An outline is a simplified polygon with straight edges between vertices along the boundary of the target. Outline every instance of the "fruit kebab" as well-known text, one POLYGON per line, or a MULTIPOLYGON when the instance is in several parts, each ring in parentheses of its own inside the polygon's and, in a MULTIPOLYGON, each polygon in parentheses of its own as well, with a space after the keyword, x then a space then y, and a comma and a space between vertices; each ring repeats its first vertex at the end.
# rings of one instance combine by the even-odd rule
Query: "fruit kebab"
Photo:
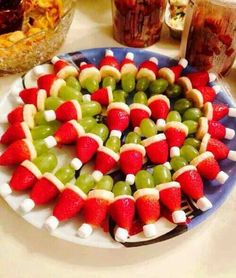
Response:
POLYGON ((70 164, 65 166, 58 169, 55 174, 53 174, 49 172, 44 173, 40 179, 35 183, 29 195, 29 198, 27 198, 21 203, 19 208, 21 212, 25 213, 29 213, 35 206, 43 205, 48 203, 57 197, 61 193, 64 188, 64 184, 66 184, 72 180, 75 174, 75 170, 70 164))
POLYGON ((121 64, 121 71, 120 69, 121 75, 121 86, 124 91, 128 94, 134 91, 136 85, 135 80, 136 75, 138 70, 133 60, 134 60, 134 54, 130 52, 128 52, 123 60, 121 64))
POLYGON ((140 170, 135 177, 135 183, 136 191, 134 194, 135 204, 138 214, 139 218, 143 224, 143 232, 146 238, 154 237, 158 234, 155 224, 160 216, 159 194, 158 190, 154 186, 154 180, 152 174, 145 170, 140 170))
MULTIPOLYGON (((81 85, 81 87, 85 89, 90 93, 92 94, 94 92, 99 89, 99 84, 101 81, 101 76, 100 72, 96 66, 90 63, 82 62, 80 64, 80 68, 79 81, 81 85)), ((87 99, 86 96, 85 98, 87 99)))
POLYGON ((61 88, 66 85, 66 81, 63 79, 59 78, 54 74, 44 74, 46 75, 41 75, 37 80, 37 87, 46 91, 48 97, 51 96, 58 96, 58 94, 61 88))
POLYGON ((37 110, 42 111, 45 109, 45 102, 47 97, 47 93, 44 89, 32 88, 25 88, 27 89, 23 89, 19 94, 19 97, 21 101, 23 101, 24 104, 30 104, 34 105, 37 110))
POLYGON ((204 104, 203 109, 203 113, 205 117, 209 120, 219 121, 220 120, 227 116, 232 117, 236 117, 236 108, 229 108, 226 104, 222 103, 214 103, 208 102, 204 104))
POLYGON ((116 224, 117 226, 115 230, 114 237, 115 235, 115 240, 119 242, 126 242, 129 236, 129 232, 135 215, 135 201, 132 195, 131 189, 129 184, 128 183, 123 181, 116 182, 113 188, 112 191, 114 193, 114 197, 115 197, 112 203, 110 204, 109 211, 111 217, 116 224))
POLYGON ((45 172, 52 172, 56 166, 57 164, 57 158, 54 153, 48 152, 50 153, 45 153, 37 157, 33 160, 32 161, 28 160, 24 160, 14 171, 10 180, 9 183, 5 183, 0 185, 0 195, 4 197, 6 197, 14 191, 21 191, 26 190, 34 186, 34 185, 41 177, 45 172))
POLYGON ((181 193, 180 184, 177 182, 172 181, 171 173, 169 169, 163 165, 158 165, 153 168, 153 176, 156 188, 159 191, 159 195, 160 201, 172 214, 172 218, 173 222, 179 224, 179 223, 183 223, 186 221, 186 217, 185 213, 181 209, 181 193))
POLYGON ((77 232, 77 235, 82 238, 88 238, 92 234, 93 230, 101 226, 101 225, 106 219, 108 215, 110 205, 114 199, 114 195, 111 191, 113 187, 113 179, 109 176, 103 176, 101 180, 95 184, 95 188, 88 193, 88 197, 85 201, 83 208, 83 219, 84 223, 80 227, 77 232))
POLYGON ((73 64, 68 62, 68 61, 58 58, 60 57, 54 56, 51 60, 51 61, 53 65, 54 71, 58 78, 66 79, 67 77, 74 76, 78 76, 78 69, 73 64))
POLYGON ((44 227, 51 232, 55 230, 59 226, 60 222, 69 220, 74 217, 80 212, 84 205, 88 193, 94 186, 94 180, 90 174, 81 174, 76 180, 74 184, 70 183, 66 184, 66 185, 60 195, 59 198, 54 207, 52 215, 47 218, 44 224, 44 227))

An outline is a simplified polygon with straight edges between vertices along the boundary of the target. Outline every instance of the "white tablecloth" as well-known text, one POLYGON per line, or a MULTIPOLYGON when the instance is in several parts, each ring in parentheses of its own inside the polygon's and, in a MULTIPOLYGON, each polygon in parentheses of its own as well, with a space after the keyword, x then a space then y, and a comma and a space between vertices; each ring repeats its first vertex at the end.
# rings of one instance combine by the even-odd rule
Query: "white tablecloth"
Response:
MULTIPOLYGON (((51 237, 47 232, 39 230, 31 226, 17 215, 0 198, 0 277, 17 278, 40 277, 44 278, 67 277, 144 277, 203 277, 236 277, 236 190, 234 190, 223 205, 205 222, 193 230, 175 238, 155 245, 140 248, 116 250, 108 250, 89 248, 73 244, 51 237)), ((104 0, 94 1, 90 0, 84 1, 80 0, 77 5, 75 17, 66 40, 59 53, 95 47, 120 46, 112 38, 110 5, 110 1, 104 0)), ((174 57, 178 55, 179 43, 169 38, 168 30, 164 29, 161 41, 148 49, 174 57)), ((4 94, 16 76, 0 78, 0 93, 4 94)), ((236 96, 236 67, 226 79, 236 96)))

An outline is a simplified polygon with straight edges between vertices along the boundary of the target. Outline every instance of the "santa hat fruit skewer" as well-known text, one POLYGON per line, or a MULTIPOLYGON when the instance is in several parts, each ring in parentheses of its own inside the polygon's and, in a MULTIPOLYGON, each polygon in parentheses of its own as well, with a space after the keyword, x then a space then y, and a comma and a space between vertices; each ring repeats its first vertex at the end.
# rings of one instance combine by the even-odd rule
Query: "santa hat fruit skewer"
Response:
POLYGON ((150 81, 154 81, 156 78, 158 74, 158 62, 157 58, 153 57, 149 58, 151 59, 145 61, 140 64, 137 75, 136 74, 136 79, 146 78, 146 79, 150 81))
POLYGON ((107 87, 98 89, 92 93, 92 95, 87 94, 83 96, 84 101, 95 101, 99 103, 103 106, 108 106, 113 100, 112 88, 109 86, 107 87))
POLYGON ((232 117, 236 117, 236 108, 229 108, 226 104, 220 103, 214 103, 208 102, 204 104, 203 109, 204 116, 209 120, 211 120, 218 121, 222 119, 226 116, 232 117))
POLYGON ((37 81, 37 84, 39 89, 43 89, 47 92, 47 96, 57 96, 61 88, 66 85, 66 83, 64 79, 59 78, 54 74, 46 74, 41 76, 40 76, 37 81))
POLYGON ((87 89, 91 94, 99 88, 99 84, 101 80, 101 74, 97 67, 94 65, 90 63, 82 62, 80 65, 80 70, 79 81, 82 87, 83 88, 87 89))
POLYGON ((67 77, 72 76, 77 76, 78 74, 78 69, 73 65, 67 61, 59 58, 56 56, 54 56, 51 61, 53 65, 54 69, 55 72, 58 78, 66 79, 67 77))
POLYGON ((106 49, 104 58, 101 61, 99 65, 99 67, 102 79, 108 76, 109 76, 113 77, 117 82, 119 81, 121 77, 120 68, 119 62, 117 60, 114 56, 114 54, 112 50, 108 49, 106 49))
POLYGON ((134 57, 133 53, 129 52, 126 55, 125 59, 122 61, 121 66, 121 86, 123 90, 127 93, 128 93, 132 92, 135 88, 135 79, 137 72, 137 68, 133 61, 134 57))
POLYGON ((32 104, 37 108, 35 109, 39 110, 43 111, 45 107, 45 101, 47 97, 47 93, 44 89, 32 88, 22 90, 19 94, 19 96, 24 103, 25 104, 32 104))

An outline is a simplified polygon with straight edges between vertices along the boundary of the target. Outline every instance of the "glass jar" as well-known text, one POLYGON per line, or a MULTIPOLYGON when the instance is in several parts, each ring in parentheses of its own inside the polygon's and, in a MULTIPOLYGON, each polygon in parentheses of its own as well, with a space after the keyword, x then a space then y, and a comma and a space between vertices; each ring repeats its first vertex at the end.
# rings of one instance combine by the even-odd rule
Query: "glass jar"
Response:
POLYGON ((155 43, 160 39, 160 35, 162 27, 166 5, 167 0, 112 0, 113 29, 113 35, 116 40, 120 43, 132 47, 146 47, 155 43))
POLYGON ((227 74, 234 62, 236 54, 236 0, 197 0, 195 1, 191 1, 188 10, 181 45, 181 56, 186 57, 191 65, 195 66, 201 70, 208 70, 216 72, 223 75, 227 74))

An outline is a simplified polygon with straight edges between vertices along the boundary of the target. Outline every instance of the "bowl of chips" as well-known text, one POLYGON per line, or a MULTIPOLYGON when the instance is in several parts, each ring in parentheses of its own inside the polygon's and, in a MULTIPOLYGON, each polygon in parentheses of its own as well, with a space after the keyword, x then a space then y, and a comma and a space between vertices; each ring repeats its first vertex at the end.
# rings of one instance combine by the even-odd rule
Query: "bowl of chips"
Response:
POLYGON ((2 75, 19 72, 23 72, 32 67, 48 60, 53 54, 62 44, 72 21, 74 11, 73 6, 73 0, 25 0, 17 1, 12 1, 12 6, 5 7, 1 7, 1 0, 0 3, 0 75, 2 75), (7 19, 7 15, 12 16, 14 10, 21 11, 23 12, 15 14, 14 20, 11 18, 7 19), (10 26, 8 22, 14 22, 14 26, 10 26))

